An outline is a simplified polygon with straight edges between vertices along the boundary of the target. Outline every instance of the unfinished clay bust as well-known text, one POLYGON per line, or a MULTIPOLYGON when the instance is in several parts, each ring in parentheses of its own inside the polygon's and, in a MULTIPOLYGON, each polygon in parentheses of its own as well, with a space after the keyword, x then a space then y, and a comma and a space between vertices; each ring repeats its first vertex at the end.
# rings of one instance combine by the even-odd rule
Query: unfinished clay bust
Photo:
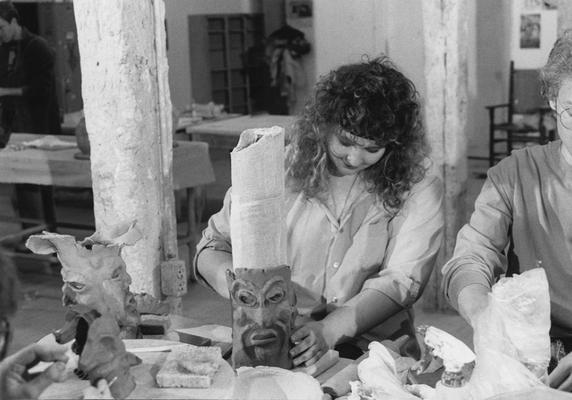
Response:
POLYGON ((142 361, 133 354, 126 351, 123 341, 119 337, 119 327, 113 317, 105 315, 94 320, 90 325, 85 346, 81 354, 78 365, 80 370, 86 374, 91 383, 95 386, 100 379, 105 379, 110 387, 111 393, 115 399, 124 399, 132 392, 135 387, 135 379, 130 373, 130 367, 138 364, 142 361))
POLYGON ((291 368, 292 362, 289 353, 289 340, 292 327, 295 317, 295 300, 290 279, 290 268, 285 266, 275 268, 263 269, 245 269, 237 268, 234 272, 228 271, 228 282, 233 310, 233 350, 232 357, 233 367, 237 368, 241 366, 275 366, 283 368, 291 368))
POLYGON ((132 279, 127 272, 125 264, 120 254, 122 247, 136 242, 140 237, 140 233, 132 225, 125 229, 120 229, 118 235, 110 239, 104 239, 97 233, 78 243, 73 236, 46 232, 39 235, 31 235, 25 245, 36 254, 49 254, 55 252, 62 265, 61 273, 64 282, 63 289, 63 303, 71 313, 66 319, 73 321, 75 313, 81 315, 94 310, 100 315, 110 315, 119 323, 122 338, 136 338, 139 316, 133 294, 128 291, 132 279))

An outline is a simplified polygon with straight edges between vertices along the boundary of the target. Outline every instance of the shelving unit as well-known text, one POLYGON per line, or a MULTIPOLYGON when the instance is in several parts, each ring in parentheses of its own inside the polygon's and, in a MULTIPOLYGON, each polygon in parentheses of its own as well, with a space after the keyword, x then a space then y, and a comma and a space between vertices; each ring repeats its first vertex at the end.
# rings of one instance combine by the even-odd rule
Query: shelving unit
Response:
POLYGON ((189 16, 190 54, 192 94, 194 101, 201 103, 207 103, 211 101, 217 104, 224 104, 226 112, 246 114, 253 112, 250 95, 253 86, 249 76, 248 52, 263 43, 264 35, 264 20, 262 14, 225 14, 221 15, 199 15, 189 16))

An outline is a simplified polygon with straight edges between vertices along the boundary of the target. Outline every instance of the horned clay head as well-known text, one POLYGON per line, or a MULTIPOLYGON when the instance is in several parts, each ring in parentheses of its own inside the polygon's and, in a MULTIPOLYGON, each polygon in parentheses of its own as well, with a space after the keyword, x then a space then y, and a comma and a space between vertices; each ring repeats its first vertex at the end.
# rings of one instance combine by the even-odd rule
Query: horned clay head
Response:
POLYGON ((62 265, 61 273, 64 282, 63 289, 63 304, 73 310, 77 308, 82 312, 86 310, 96 310, 100 315, 110 314, 118 320, 125 319, 128 298, 129 286, 132 280, 126 270, 126 266, 120 254, 122 247, 136 242, 140 237, 140 233, 132 226, 120 230, 114 238, 104 239, 97 233, 78 243, 73 236, 47 232, 37 235, 30 236, 26 243, 27 247, 35 253, 40 254, 46 254, 57 253, 58 258, 62 265))
POLYGON ((290 269, 286 266, 276 268, 262 269, 236 269, 227 275, 233 311, 233 352, 232 359, 234 367, 266 365, 287 368, 291 368, 291 359, 289 355, 289 339, 295 316, 295 299, 290 279, 290 269))

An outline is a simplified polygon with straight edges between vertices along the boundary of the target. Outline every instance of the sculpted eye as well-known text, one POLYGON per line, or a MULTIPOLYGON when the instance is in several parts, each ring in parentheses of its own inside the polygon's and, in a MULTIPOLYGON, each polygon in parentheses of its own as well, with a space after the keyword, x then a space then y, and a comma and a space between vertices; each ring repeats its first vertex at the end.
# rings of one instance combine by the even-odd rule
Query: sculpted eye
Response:
POLYGON ((111 278, 113 279, 117 279, 120 278, 121 274, 121 268, 119 267, 115 269, 113 273, 111 278))
POLYGON ((255 294, 250 291, 244 289, 240 289, 236 294, 236 298, 239 304, 249 307, 253 307, 257 305, 257 299, 255 295, 255 294))
POLYGON ((266 298, 270 303, 277 303, 282 302, 286 295, 286 293, 282 287, 275 287, 268 292, 266 298))
POLYGON ((86 285, 78 282, 71 281, 73 282, 68 282, 68 284, 72 289, 76 291, 80 291, 84 289, 86 285))

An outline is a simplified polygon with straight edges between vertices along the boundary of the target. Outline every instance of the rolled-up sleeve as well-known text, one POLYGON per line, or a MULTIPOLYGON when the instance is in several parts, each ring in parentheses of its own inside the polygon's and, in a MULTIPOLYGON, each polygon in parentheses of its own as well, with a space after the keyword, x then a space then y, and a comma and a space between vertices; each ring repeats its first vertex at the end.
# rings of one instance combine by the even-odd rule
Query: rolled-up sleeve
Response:
POLYGON ((231 189, 229 189, 225 195, 221 210, 211 216, 205 229, 203 230, 201 239, 197 245, 192 267, 193 268, 194 276, 198 277, 197 264, 197 260, 201 252, 207 248, 230 253, 232 252, 232 248, 230 236, 230 218, 231 196, 231 189))
POLYGON ((494 282, 495 276, 506 270, 506 258, 504 251, 508 243, 512 216, 510 201, 508 177, 503 175, 511 168, 506 168, 509 160, 488 171, 488 176, 475 202, 475 208, 468 223, 458 233, 454 252, 452 258, 442 267, 443 279, 442 283, 445 296, 454 308, 458 308, 457 298, 460 292, 464 287, 475 284, 481 285, 490 288, 494 282))
POLYGON ((381 292, 403 307, 407 307, 413 304, 420 296, 433 270, 437 256, 442 246, 444 226, 443 197, 443 188, 440 179, 434 176, 430 176, 414 187, 403 208, 393 219, 388 226, 389 234, 388 242, 383 263, 380 270, 364 282, 363 288, 376 290, 381 292))

